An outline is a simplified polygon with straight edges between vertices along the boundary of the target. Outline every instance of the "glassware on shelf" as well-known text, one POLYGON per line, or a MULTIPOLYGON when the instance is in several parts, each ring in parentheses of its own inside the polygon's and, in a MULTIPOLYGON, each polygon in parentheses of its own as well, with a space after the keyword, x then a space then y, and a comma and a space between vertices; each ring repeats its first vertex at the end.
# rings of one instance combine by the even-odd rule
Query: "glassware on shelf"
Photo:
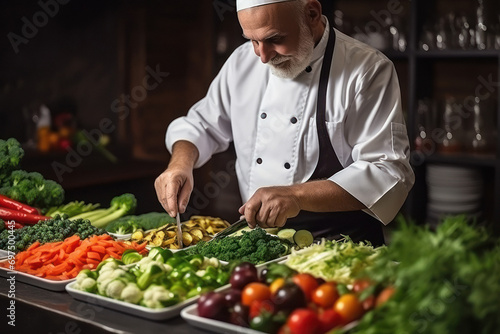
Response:
POLYGON ((348 18, 346 14, 341 10, 336 9, 333 14, 333 25, 339 30, 348 35, 381 51, 388 51, 405 52, 407 48, 407 39, 406 28, 407 20, 399 14, 391 13, 391 15, 382 15, 381 17, 375 16, 375 11, 371 11, 369 15, 362 17, 348 18))
POLYGON ((433 101, 427 98, 418 100, 417 115, 416 123, 417 125, 417 135, 415 139, 415 149, 417 150, 426 151, 435 146, 432 142, 432 132, 436 125, 435 118, 436 113, 435 104, 433 101))
POLYGON ((453 11, 449 11, 441 15, 434 21, 425 23, 422 29, 419 42, 419 48, 424 51, 427 51, 435 49, 439 50, 458 49, 466 50, 471 49, 481 50, 492 49, 500 49, 500 15, 491 13, 492 9, 496 10, 494 6, 489 6, 493 3, 486 0, 476 0, 476 4, 470 7, 475 6, 470 17, 462 12, 459 16, 453 11))
POLYGON ((469 18, 465 15, 461 15, 456 18, 455 23, 457 31, 457 42, 458 48, 465 50, 475 47, 475 36, 474 29, 471 27, 469 18))
POLYGON ((426 24, 423 28, 421 35, 419 46, 421 50, 425 51, 429 51, 435 49, 435 35, 434 31, 431 27, 430 24, 426 24))
POLYGON ((444 135, 441 143, 439 146, 439 151, 443 153, 457 153, 462 150, 462 146, 459 134, 462 129, 462 118, 457 110, 457 105, 454 97, 448 96, 445 100, 443 115, 443 119, 444 135))
POLYGON ((440 18, 438 21, 436 25, 435 32, 436 30, 435 37, 435 44, 437 49, 440 50, 444 50, 448 48, 449 38, 446 27, 446 22, 444 18, 440 18))
POLYGON ((407 44, 406 38, 400 18, 396 16, 389 21, 389 31, 391 42, 392 49, 399 52, 403 52, 406 50, 407 44))
POLYGON ((476 45, 478 50, 485 50, 487 47, 487 36, 488 32, 487 31, 487 27, 484 12, 484 5, 483 0, 478 0, 478 6, 476 10, 476 18, 477 20, 475 32, 476 41, 476 45))
POLYGON ((470 149, 472 153, 485 154, 494 153, 494 138, 496 133, 494 123, 495 125, 494 112, 493 114, 494 109, 486 100, 482 100, 477 97, 476 96, 473 111, 473 122, 472 139, 470 145, 470 149))

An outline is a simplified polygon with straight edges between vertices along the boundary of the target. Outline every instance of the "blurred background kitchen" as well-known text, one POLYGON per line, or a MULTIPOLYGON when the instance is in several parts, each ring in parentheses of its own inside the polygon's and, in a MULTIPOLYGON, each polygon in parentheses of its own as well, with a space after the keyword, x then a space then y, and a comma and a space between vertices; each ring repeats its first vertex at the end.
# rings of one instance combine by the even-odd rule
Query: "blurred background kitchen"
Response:
MULTIPOLYGON (((116 194, 131 192, 138 197, 138 212, 161 211, 153 187, 154 179, 165 169, 169 156, 164 144, 165 129, 172 120, 186 113, 189 107, 203 97, 211 81, 232 51, 243 42, 233 0, 150 0, 146 1, 43 0, 39 1, 3 1, 0 5, 0 122, 1 138, 16 137, 27 151, 22 167, 60 182, 66 191, 66 199, 106 203, 116 194)), ((462 213, 500 225, 500 146, 497 131, 499 127, 500 27, 500 3, 496 0, 322 0, 324 12, 337 29, 381 50, 394 62, 400 81, 404 110, 412 146, 412 163, 417 176, 416 183, 402 211, 417 222, 435 225, 444 215, 462 213)), ((196 185, 186 218, 191 214, 215 215, 231 221, 236 220, 240 200, 233 166, 234 154, 231 150, 216 156, 195 174, 196 185)))

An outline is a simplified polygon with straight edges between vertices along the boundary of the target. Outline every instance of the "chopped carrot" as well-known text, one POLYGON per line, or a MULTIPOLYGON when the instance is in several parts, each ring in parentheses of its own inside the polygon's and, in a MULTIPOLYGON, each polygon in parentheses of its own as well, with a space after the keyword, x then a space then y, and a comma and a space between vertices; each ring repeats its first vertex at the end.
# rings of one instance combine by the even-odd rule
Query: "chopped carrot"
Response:
MULTIPOLYGON (((147 253, 146 243, 139 244, 135 242, 129 243, 114 240, 111 236, 104 234, 103 235, 93 236, 82 240, 76 235, 67 238, 63 241, 42 244, 38 241, 34 243, 24 251, 17 253, 15 259, 16 263, 15 266, 16 270, 21 271, 39 277, 51 280, 65 280, 75 278, 82 269, 95 269, 101 261, 105 260, 111 256, 119 260, 126 249, 134 249, 143 254, 147 253)), ((5 267, 5 263, 1 263, 0 266, 5 267)))
POLYGON ((102 246, 98 245, 93 245, 95 246, 91 246, 91 250, 98 253, 103 254, 107 253, 106 252, 106 248, 102 246))
POLYGON ((101 255, 99 253, 91 251, 88 251, 87 254, 87 258, 90 258, 95 259, 100 261, 101 259, 101 255))
POLYGON ((38 241, 36 241, 28 247, 27 250, 30 251, 33 249, 38 247, 39 245, 40 247, 40 242, 38 241))

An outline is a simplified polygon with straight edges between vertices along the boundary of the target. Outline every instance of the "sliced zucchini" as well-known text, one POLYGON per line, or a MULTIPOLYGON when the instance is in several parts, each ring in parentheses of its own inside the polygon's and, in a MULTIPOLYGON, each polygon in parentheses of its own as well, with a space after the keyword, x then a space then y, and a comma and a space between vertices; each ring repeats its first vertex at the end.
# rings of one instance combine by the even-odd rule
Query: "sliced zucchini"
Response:
POLYGON ((314 239, 312 234, 310 231, 306 230, 300 230, 295 233, 293 237, 295 244, 301 248, 307 247, 311 245, 312 244, 314 239))
POLYGON ((288 228, 286 229, 282 229, 278 231, 277 235, 279 238, 287 240, 291 242, 291 243, 295 243, 294 238, 296 231, 295 229, 288 228))
POLYGON ((275 235, 278 233, 279 229, 280 228, 274 227, 272 228, 265 228, 266 233, 270 234, 275 235))

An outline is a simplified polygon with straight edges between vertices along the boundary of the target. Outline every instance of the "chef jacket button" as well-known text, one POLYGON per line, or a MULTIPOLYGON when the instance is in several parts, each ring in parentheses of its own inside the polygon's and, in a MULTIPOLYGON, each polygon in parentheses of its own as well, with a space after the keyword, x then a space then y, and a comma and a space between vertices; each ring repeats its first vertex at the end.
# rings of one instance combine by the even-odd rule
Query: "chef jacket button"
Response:
POLYGON ((259 158, 256 160, 257 164, 261 164, 262 163, 262 159, 260 158, 259 158))
POLYGON ((291 123, 293 124, 297 123, 297 118, 296 117, 292 117, 290 120, 291 123))
POLYGON ((305 70, 308 74, 309 73, 312 71, 312 67, 311 66, 307 66, 305 70))
POLYGON ((267 116, 267 114, 265 113, 261 113, 260 117, 263 119, 265 119, 267 116))
POLYGON ((284 164, 284 166, 286 169, 290 169, 291 166, 288 162, 284 164))

